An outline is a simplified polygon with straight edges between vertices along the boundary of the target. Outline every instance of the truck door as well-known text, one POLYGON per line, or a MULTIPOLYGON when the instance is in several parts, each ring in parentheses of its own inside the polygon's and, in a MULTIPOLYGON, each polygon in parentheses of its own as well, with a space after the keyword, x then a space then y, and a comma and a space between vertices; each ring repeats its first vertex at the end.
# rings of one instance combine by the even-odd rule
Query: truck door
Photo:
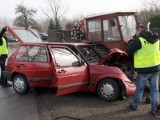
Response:
POLYGON ((61 95, 70 93, 80 91, 86 91, 88 87, 89 81, 89 73, 88 68, 86 63, 82 62, 81 61, 70 49, 66 47, 55 46, 51 46, 49 47, 50 49, 51 55, 53 59, 53 63, 55 64, 56 73, 57 77, 57 95, 61 95))

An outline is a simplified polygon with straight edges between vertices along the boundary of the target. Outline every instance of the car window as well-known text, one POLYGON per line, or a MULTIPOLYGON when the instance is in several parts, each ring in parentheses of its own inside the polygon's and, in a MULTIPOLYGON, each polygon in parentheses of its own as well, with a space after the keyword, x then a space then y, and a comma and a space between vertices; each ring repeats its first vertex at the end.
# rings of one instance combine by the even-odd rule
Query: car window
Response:
POLYGON ((12 34, 12 32, 11 34, 8 30, 7 32, 7 38, 6 39, 8 44, 6 45, 8 45, 9 55, 9 56, 12 55, 13 52, 15 52, 20 43, 12 34))
POLYGON ((49 61, 47 59, 47 54, 46 50, 44 46, 21 46, 18 53, 16 57, 16 61, 20 61, 31 62, 45 62, 49 61))
POLYGON ((56 65, 59 67, 61 67, 64 66, 62 67, 67 66, 75 66, 79 65, 79 62, 77 57, 71 52, 67 49, 65 48, 53 48, 51 49, 53 54, 54 54, 56 65))
POLYGON ((78 48, 83 55, 86 60, 90 63, 94 62, 98 62, 100 59, 100 58, 97 54, 91 47, 87 46, 78 46, 78 48))
POLYGON ((22 40, 24 41, 22 42, 42 42, 37 32, 36 34, 36 31, 27 29, 18 29, 14 28, 13 30, 21 39, 22 40))
POLYGON ((109 49, 107 48, 105 48, 107 47, 102 44, 96 44, 92 46, 103 56, 103 57, 109 54, 109 49))

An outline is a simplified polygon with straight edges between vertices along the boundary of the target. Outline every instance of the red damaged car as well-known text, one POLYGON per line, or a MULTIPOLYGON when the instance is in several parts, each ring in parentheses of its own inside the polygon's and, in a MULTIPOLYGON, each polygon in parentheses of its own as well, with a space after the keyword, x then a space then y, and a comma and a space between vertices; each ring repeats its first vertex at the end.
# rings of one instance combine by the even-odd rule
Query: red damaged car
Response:
POLYGON ((21 42, 20 43, 14 52, 7 59, 4 74, 5 78, 13 82, 13 87, 16 92, 20 94, 26 94, 30 87, 35 87, 42 86, 49 87, 57 89, 57 95, 62 95, 71 93, 79 91, 88 91, 93 92, 98 94, 100 98, 108 101, 112 101, 116 100, 120 97, 127 96, 132 96, 135 91, 135 85, 127 74, 124 73, 122 69, 118 66, 116 66, 116 62, 120 61, 124 64, 130 64, 125 60, 126 56, 124 52, 117 49, 111 50, 108 56, 103 59, 99 56, 89 54, 92 51, 88 51, 88 59, 97 59, 89 61, 82 53, 82 51, 74 46, 78 46, 80 47, 89 45, 81 43, 77 44, 69 43, 67 45, 62 43, 49 43, 41 42, 38 38, 35 33, 30 30, 26 28, 14 27, 8 27, 8 31, 17 39, 21 42), (75 47, 75 51, 73 48, 75 47))

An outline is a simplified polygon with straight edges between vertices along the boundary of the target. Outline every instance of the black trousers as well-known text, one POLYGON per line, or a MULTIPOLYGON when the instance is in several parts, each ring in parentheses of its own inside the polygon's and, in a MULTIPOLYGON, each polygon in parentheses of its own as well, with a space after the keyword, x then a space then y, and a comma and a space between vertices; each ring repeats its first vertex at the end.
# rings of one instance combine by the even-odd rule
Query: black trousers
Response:
POLYGON ((5 84, 3 85, 7 84, 7 80, 5 78, 4 80, 3 74, 2 74, 5 69, 5 63, 8 55, 1 55, 0 57, 0 61, 1 73, 0 84, 5 84))

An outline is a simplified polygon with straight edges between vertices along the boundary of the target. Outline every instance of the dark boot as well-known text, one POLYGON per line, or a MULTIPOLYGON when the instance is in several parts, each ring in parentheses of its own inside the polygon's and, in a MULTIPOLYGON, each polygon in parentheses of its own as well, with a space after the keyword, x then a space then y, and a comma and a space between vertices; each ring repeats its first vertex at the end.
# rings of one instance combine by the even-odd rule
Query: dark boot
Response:
POLYGON ((0 85, 3 86, 4 84, 4 82, 1 78, 0 80, 0 85))
POLYGON ((8 83, 7 83, 2 86, 4 87, 11 87, 12 85, 8 83))
POLYGON ((4 80, 4 85, 2 86, 6 87, 10 87, 13 86, 6 81, 8 80, 4 80))

